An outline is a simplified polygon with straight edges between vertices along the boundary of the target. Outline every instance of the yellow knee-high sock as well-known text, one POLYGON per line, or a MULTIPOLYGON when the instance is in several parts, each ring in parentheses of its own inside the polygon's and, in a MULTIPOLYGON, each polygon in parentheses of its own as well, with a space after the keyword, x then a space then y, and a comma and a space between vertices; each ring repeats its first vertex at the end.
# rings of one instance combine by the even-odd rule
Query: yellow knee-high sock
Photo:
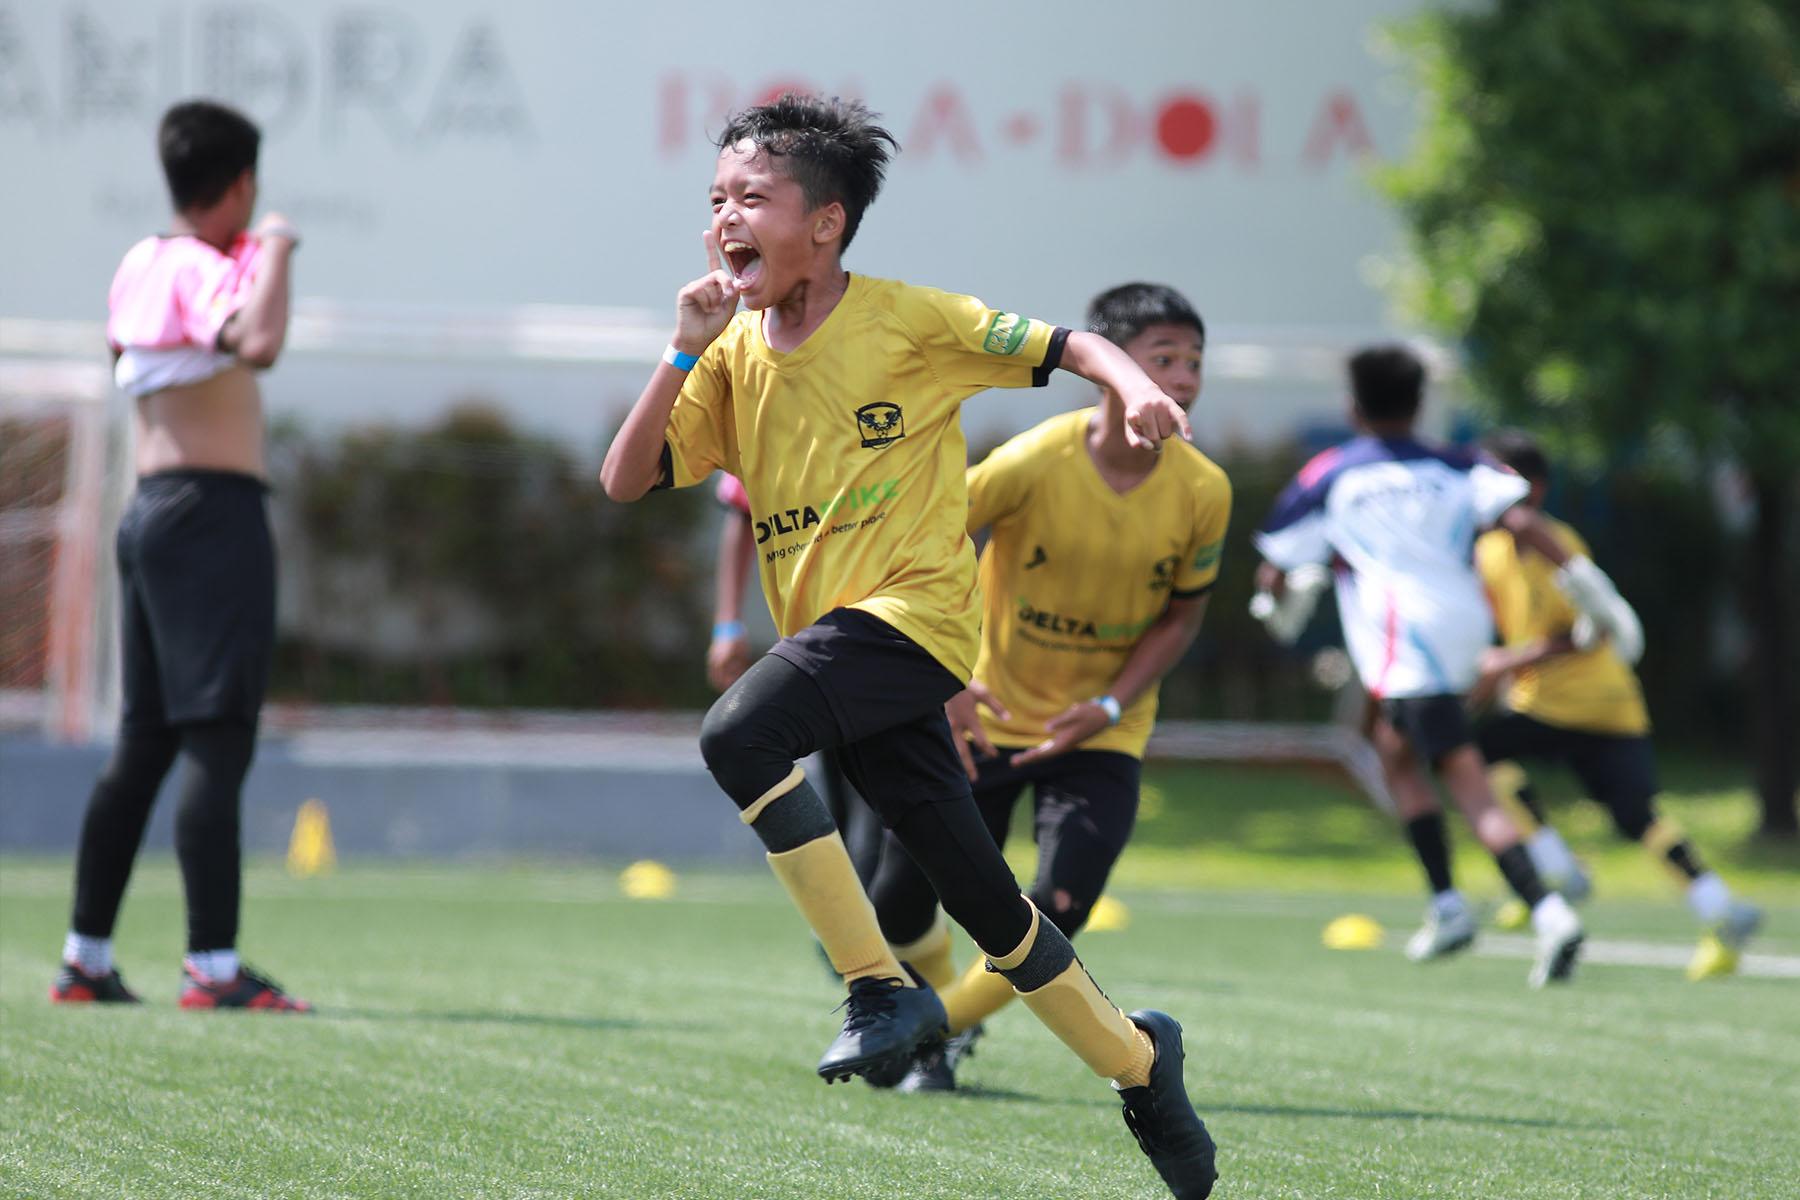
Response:
POLYGON ((1154 1056, 1154 1042, 1103 994, 1074 954, 1067 938, 1032 906, 1031 926, 1024 940, 1009 954, 992 960, 997 970, 1005 973, 1032 1013, 1097 1074, 1115 1081, 1122 1088, 1146 1086, 1154 1056))
POLYGON ((948 1015, 948 1026, 952 1034, 960 1033, 982 1021, 1012 1001, 1017 994, 1004 975, 988 968, 988 959, 978 956, 966 971, 951 984, 938 988, 948 1015))
POLYGON ((890 950, 840 835, 834 832, 789 851, 767 854, 772 869, 821 943, 834 969, 848 982, 867 977, 898 978, 910 985, 911 981, 890 950))
POLYGON ((1530 780, 1526 773, 1515 761, 1501 761, 1491 765, 1487 773, 1490 789, 1500 806, 1515 823, 1522 837, 1529 838, 1540 826, 1530 810, 1518 797, 1530 780))
MULTIPOLYGON (((897 978, 910 987, 913 982, 891 952, 840 835, 834 830, 788 850, 767 853, 770 866, 821 943, 834 969, 848 982, 864 977, 897 978)), ((765 811, 805 780, 799 767, 741 814, 745 824, 753 824, 765 811)))
POLYGON ((904 963, 910 964, 931 987, 941 992, 950 985, 955 978, 949 928, 940 908, 935 914, 932 926, 922 937, 913 942, 890 946, 894 957, 904 963))

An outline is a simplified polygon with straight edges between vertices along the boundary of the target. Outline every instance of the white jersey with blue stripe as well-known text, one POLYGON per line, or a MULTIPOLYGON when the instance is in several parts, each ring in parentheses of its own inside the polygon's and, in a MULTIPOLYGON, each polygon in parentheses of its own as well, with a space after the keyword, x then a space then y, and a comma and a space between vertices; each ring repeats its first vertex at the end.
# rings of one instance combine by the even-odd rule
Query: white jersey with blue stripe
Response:
POLYGON ((1475 536, 1528 493, 1529 484, 1515 473, 1473 453, 1426 445, 1413 439, 1364 436, 1324 452, 1307 464, 1279 497, 1255 544, 1265 558, 1286 571, 1308 563, 1336 565, 1337 597, 1346 643, 1364 686, 1377 698, 1464 693, 1476 681, 1479 655, 1493 640, 1492 616, 1472 558, 1475 536))

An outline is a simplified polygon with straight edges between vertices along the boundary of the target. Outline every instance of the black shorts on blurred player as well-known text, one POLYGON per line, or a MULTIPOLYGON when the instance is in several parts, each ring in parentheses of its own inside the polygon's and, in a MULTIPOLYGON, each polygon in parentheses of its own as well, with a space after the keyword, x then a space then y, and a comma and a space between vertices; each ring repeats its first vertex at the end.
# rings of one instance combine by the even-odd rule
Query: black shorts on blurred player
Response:
POLYGON ((1427 696, 1392 698, 1381 701, 1381 711, 1386 720, 1399 731, 1422 761, 1433 766, 1449 753, 1473 742, 1474 738, 1462 697, 1453 693, 1427 696))
POLYGON ((116 541, 120 586, 123 692, 122 726, 127 732, 214 721, 256 722, 267 686, 275 634, 275 555, 266 510, 267 485, 253 476, 234 472, 182 469, 142 477, 121 519, 116 541))
POLYGON ((1654 819, 1653 802, 1659 787, 1651 741, 1646 735, 1614 735, 1553 726, 1523 714, 1507 713, 1482 721, 1477 730, 1477 743, 1487 761, 1530 760, 1564 763, 1574 772, 1590 796, 1610 811, 1621 834, 1632 841, 1642 837, 1654 819))

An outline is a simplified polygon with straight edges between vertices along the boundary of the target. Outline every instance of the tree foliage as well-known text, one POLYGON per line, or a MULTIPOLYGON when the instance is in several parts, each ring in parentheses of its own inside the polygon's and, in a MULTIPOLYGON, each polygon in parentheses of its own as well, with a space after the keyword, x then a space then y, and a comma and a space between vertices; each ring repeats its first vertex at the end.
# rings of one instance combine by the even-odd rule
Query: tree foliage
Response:
POLYGON ((1396 34, 1424 89, 1422 133, 1412 155, 1383 178, 1409 223, 1416 258, 1400 289, 1413 314, 1462 339, 1474 383, 1500 414, 1556 433, 1591 464, 1643 443, 1671 442, 1733 457, 1761 475, 1800 468, 1800 64, 1800 9, 1764 0, 1501 1, 1427 15, 1396 34))

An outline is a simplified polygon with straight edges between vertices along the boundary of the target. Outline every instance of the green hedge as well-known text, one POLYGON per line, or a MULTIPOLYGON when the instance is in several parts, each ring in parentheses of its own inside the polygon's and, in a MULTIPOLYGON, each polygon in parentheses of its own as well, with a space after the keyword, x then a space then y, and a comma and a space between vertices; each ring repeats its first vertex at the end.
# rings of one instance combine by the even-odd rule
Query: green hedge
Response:
MULTIPOLYGON (((470 404, 423 431, 371 426, 324 438, 287 426, 275 435, 276 502, 282 515, 284 569, 297 575, 284 619, 273 692, 280 698, 313 702, 543 707, 700 707, 710 700, 703 678, 717 509, 704 489, 690 489, 631 506, 610 503, 587 465, 563 445, 518 432, 492 407, 470 404), (482 632, 462 649, 382 646, 370 632, 380 612, 401 613, 433 647, 432 629, 474 617, 482 632)), ((1702 481, 1666 466, 1639 465, 1594 482, 1559 480, 1550 507, 1578 527, 1644 618, 1650 647, 1641 671, 1663 736, 1725 749, 1741 745, 1745 716, 1740 687, 1719 639, 1734 627, 1730 580, 1740 552, 1702 481)), ((1311 678, 1315 656, 1339 643, 1329 600, 1297 649, 1275 647, 1247 614, 1255 555, 1249 535, 1305 456, 1296 445, 1267 450, 1223 449, 1217 455, 1233 479, 1236 506, 1220 577, 1201 638, 1164 687, 1165 716, 1243 719, 1321 719, 1330 712, 1332 695, 1311 678)))

